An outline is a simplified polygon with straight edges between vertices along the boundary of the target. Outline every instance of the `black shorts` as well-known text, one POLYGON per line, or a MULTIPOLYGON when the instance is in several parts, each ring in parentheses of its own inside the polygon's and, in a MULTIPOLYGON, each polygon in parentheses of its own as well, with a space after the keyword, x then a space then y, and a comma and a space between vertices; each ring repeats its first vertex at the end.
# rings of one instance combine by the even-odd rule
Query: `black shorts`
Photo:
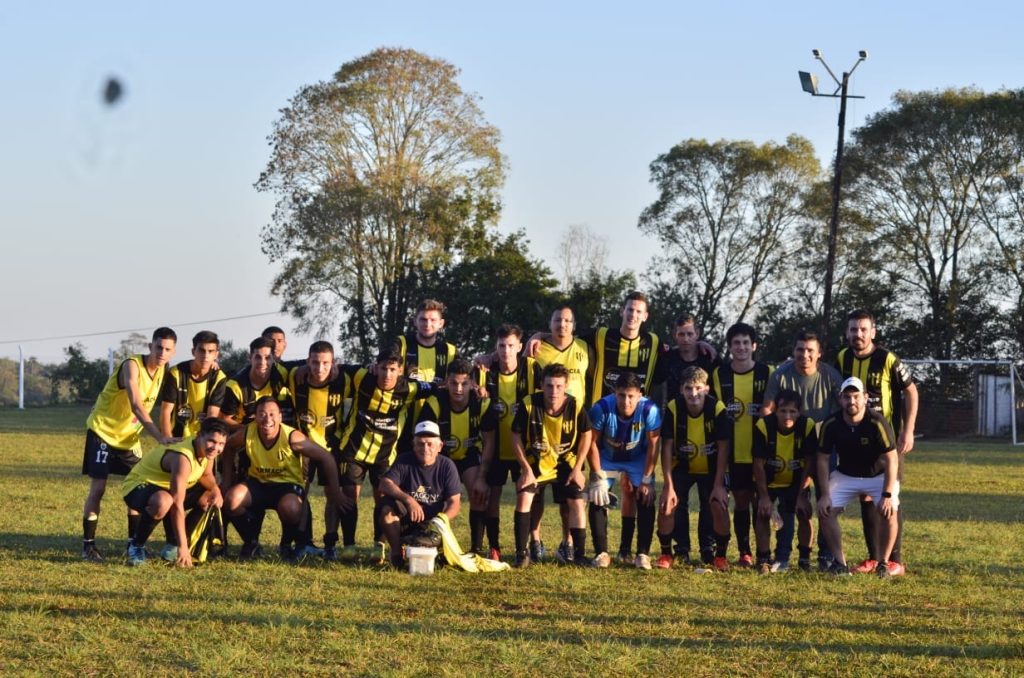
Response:
MULTIPOLYGON (((565 485, 572 470, 571 466, 563 461, 559 461, 556 467, 556 479, 537 484, 537 493, 542 492, 544 487, 551 485, 554 504, 562 504, 566 500, 584 499, 585 495, 585 489, 574 485, 565 485)), ((535 476, 539 476, 539 469, 536 467, 532 467, 535 476)))
POLYGON ((131 451, 113 447, 104 441, 91 429, 87 429, 83 455, 82 474, 95 479, 106 479, 110 474, 126 476, 140 458, 131 451))
POLYGON ((748 490, 753 491, 756 487, 752 472, 753 464, 735 463, 730 463, 729 468, 729 474, 726 480, 726 485, 731 492, 748 490))
POLYGON ((688 505, 688 499, 691 488, 696 485, 698 489, 698 498, 701 505, 706 505, 709 500, 714 484, 714 475, 710 473, 706 474, 690 474, 678 467, 672 470, 672 480, 678 500, 677 510, 687 511, 688 505))
POLYGON ((243 482, 249 491, 251 498, 250 510, 257 511, 272 509, 276 509, 281 499, 289 494, 296 494, 301 500, 306 496, 303 486, 297 484, 284 482, 280 483, 266 483, 250 478, 243 482))
POLYGON ((768 492, 769 498, 772 503, 778 502, 778 510, 780 514, 795 513, 797 500, 801 492, 809 493, 809 488, 805 490, 801 488, 798 482, 787 487, 773 488, 769 487, 768 492))
POLYGON ((340 482, 341 486, 360 487, 368 474, 372 488, 376 490, 381 480, 391 466, 377 465, 368 466, 360 462, 352 461, 346 461, 341 464, 340 471, 340 482))
POLYGON ((480 466, 480 456, 479 452, 475 450, 470 450, 463 459, 454 462, 457 468, 460 479, 468 469, 480 466))
MULTIPOLYGON (((163 491, 169 494, 169 490, 160 487, 149 483, 142 483, 134 488, 129 494, 124 496, 124 501, 130 509, 140 512, 145 510, 151 498, 156 492, 163 491)), ((185 491, 184 508, 187 511, 197 507, 199 499, 205 491, 201 485, 197 484, 185 491)))
MULTIPOLYGON (((326 481, 319 464, 310 461, 309 470, 307 476, 310 482, 315 478, 319 486, 326 487, 326 481)), ((339 478, 341 477, 344 464, 341 460, 340 451, 333 450, 329 451, 339 473, 339 478)))
POLYGON ((486 482, 491 487, 503 487, 506 483, 510 475, 513 482, 517 482, 521 474, 521 467, 517 461, 513 461, 495 460, 488 468, 486 476, 486 482))
POLYGON ((395 515, 399 517, 401 529, 403 535, 413 530, 420 530, 427 529, 431 520, 438 513, 428 514, 425 509, 425 520, 421 523, 415 523, 411 521, 408 515, 408 508, 403 502, 389 496, 384 496, 380 503, 382 516, 388 508, 395 515))

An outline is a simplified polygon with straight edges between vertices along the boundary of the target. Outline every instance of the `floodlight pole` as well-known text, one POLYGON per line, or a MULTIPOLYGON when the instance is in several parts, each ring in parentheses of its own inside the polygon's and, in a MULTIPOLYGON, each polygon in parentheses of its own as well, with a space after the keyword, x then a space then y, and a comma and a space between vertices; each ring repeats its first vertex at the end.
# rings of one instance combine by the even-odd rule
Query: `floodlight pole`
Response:
POLYGON ((815 89, 808 92, 815 96, 822 96, 840 99, 840 108, 838 120, 838 134, 833 177, 831 212, 829 226, 825 281, 823 299, 823 314, 821 336, 824 343, 823 350, 827 351, 830 343, 830 330, 832 311, 832 298, 837 242, 843 161, 846 111, 848 98, 865 98, 861 96, 848 96, 848 87, 850 77, 859 64, 867 58, 867 51, 860 51, 858 60, 849 71, 843 71, 841 81, 835 75, 823 58, 819 50, 813 50, 814 57, 821 62, 838 87, 832 94, 819 94, 815 89))

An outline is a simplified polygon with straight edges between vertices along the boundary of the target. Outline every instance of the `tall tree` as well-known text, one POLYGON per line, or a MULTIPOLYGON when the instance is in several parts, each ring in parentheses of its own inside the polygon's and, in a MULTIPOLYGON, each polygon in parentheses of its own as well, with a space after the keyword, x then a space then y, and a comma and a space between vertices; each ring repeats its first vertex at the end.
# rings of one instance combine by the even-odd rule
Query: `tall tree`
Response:
POLYGON ((809 140, 792 134, 783 145, 769 143, 759 146, 747 141, 726 141, 684 140, 650 165, 651 180, 659 190, 659 198, 644 210, 639 219, 639 230, 660 240, 664 255, 652 264, 676 279, 680 285, 688 282, 698 293, 690 307, 705 328, 724 315, 726 305, 735 310, 734 318, 743 320, 764 294, 766 283, 778 275, 787 253, 793 249, 791 234, 802 215, 803 193, 822 172, 809 140))
POLYGON ((383 48, 343 65, 331 80, 303 87, 283 111, 270 136, 271 157, 255 188, 278 196, 272 223, 263 229, 263 249, 272 262, 282 265, 273 287, 287 310, 300 319, 300 328, 332 332, 344 316, 354 341, 363 359, 401 330, 414 300, 414 272, 444 263, 478 246, 500 212, 499 193, 504 177, 498 130, 485 122, 476 96, 463 91, 457 83, 458 69, 449 63, 408 49, 383 48))

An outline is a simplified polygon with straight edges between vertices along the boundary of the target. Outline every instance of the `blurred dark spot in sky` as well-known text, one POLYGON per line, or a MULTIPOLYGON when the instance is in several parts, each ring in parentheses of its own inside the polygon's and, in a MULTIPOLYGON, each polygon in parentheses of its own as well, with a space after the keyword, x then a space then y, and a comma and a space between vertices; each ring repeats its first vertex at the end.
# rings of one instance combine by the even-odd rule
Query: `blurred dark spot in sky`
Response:
POLYGON ((102 100, 108 106, 115 106, 123 99, 125 91, 124 87, 119 79, 115 76, 109 76, 103 86, 102 95, 102 100))

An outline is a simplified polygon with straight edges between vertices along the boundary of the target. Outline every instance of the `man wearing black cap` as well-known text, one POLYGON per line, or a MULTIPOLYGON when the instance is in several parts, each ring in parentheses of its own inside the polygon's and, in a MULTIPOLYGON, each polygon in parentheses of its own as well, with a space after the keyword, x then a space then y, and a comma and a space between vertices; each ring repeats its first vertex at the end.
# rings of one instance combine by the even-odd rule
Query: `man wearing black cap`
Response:
POLYGON ((831 571, 835 574, 849 574, 843 548, 838 516, 850 501, 859 497, 872 497, 880 515, 874 537, 878 561, 875 572, 882 578, 890 576, 888 561, 894 545, 898 528, 897 515, 899 504, 898 460, 892 427, 881 414, 867 408, 867 393, 863 382, 858 377, 849 377, 842 383, 840 398, 841 411, 825 421, 821 430, 817 459, 818 475, 823 492, 817 502, 822 531, 835 558, 831 571), (829 456, 834 450, 838 456, 838 467, 829 475, 829 456))
POLYGON ((461 505, 461 482, 456 464, 449 458, 439 454, 443 445, 438 424, 432 421, 422 421, 416 425, 413 440, 413 452, 401 454, 382 478, 379 487, 384 496, 381 505, 381 516, 384 534, 390 546, 390 563, 398 569, 403 565, 402 537, 416 531, 425 532, 430 521, 441 512, 445 513, 451 522, 458 515, 461 505))

